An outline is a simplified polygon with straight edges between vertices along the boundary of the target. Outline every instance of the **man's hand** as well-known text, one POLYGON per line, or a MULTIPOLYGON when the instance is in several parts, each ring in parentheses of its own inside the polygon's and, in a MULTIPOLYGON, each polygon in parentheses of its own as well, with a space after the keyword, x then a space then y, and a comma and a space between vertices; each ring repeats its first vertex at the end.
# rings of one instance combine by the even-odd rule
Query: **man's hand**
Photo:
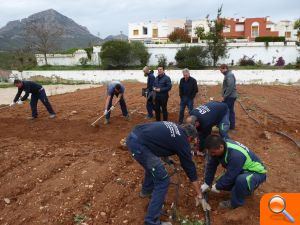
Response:
POLYGON ((154 91, 159 92, 160 92, 160 88, 153 88, 154 91))
POLYGON ((115 106, 111 106, 110 110, 113 111, 115 108, 115 106))
POLYGON ((211 191, 215 193, 220 193, 220 189, 219 191, 216 187, 216 185, 215 183, 212 187, 211 191))
POLYGON ((204 184, 201 185, 201 192, 204 193, 210 190, 209 184, 208 186, 205 182, 204 184))
POLYGON ((16 103, 19 105, 22 105, 23 103, 24 102, 20 100, 16 103))
POLYGON ((15 105, 17 103, 13 102, 9 105, 11 107, 15 105))
POLYGON ((204 211, 210 211, 211 209, 211 207, 204 198, 203 199, 201 195, 199 195, 195 198, 196 202, 196 207, 197 207, 201 204, 202 207, 204 211))

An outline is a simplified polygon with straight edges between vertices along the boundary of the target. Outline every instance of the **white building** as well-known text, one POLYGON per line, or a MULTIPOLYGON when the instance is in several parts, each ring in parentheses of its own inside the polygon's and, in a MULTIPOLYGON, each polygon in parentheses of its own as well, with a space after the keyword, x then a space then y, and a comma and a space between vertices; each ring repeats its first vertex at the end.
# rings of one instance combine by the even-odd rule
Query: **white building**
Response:
POLYGON ((197 42, 198 40, 198 38, 195 32, 196 32, 196 28, 199 27, 200 27, 204 28, 204 32, 206 33, 209 32, 209 28, 207 19, 202 19, 200 20, 193 20, 192 23, 192 31, 191 38, 194 40, 191 42, 197 42))
POLYGON ((279 32, 279 36, 283 36, 285 37, 287 41, 297 41, 297 31, 298 30, 294 29, 294 21, 283 20, 275 24, 274 30, 279 32))
POLYGON ((180 28, 184 29, 186 20, 184 19, 165 19, 167 20, 163 20, 155 22, 149 21, 150 22, 130 23, 128 25, 128 37, 129 41, 143 41, 147 43, 156 43, 154 42, 164 43, 168 41, 168 35, 173 32, 176 28, 180 28))

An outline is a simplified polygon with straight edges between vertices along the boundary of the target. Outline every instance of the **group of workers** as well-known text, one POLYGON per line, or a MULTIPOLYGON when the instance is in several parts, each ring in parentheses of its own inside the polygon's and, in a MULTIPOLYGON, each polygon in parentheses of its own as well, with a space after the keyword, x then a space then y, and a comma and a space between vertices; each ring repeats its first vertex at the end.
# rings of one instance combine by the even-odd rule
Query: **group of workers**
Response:
MULTIPOLYGON (((237 97, 236 82, 234 74, 229 70, 227 64, 220 65, 220 71, 224 76, 222 88, 223 102, 211 101, 194 108, 194 99, 198 92, 197 80, 190 76, 190 72, 187 68, 182 71, 183 76, 179 84, 180 108, 178 124, 168 121, 168 112, 167 107, 169 95, 172 85, 170 77, 166 75, 163 67, 158 66, 156 78, 153 71, 146 66, 143 70, 144 74, 147 78, 147 87, 145 91, 147 115, 146 119, 151 120, 155 116, 156 122, 149 122, 135 126, 126 139, 126 144, 133 157, 145 170, 143 183, 139 196, 143 198, 149 197, 150 201, 144 221, 144 225, 170 225, 170 222, 161 222, 160 217, 170 181, 170 177, 163 159, 173 155, 177 155, 181 166, 190 180, 195 191, 196 202, 201 203, 204 210, 208 210, 210 206, 203 197, 203 193, 210 191, 217 194, 223 191, 231 191, 231 198, 218 204, 220 208, 234 209, 244 204, 246 196, 251 195, 256 188, 266 180, 266 168, 255 153, 239 142, 231 140, 228 133, 235 128, 235 121, 234 104, 237 97), (206 149, 208 153, 208 160, 203 183, 201 185, 195 164, 192 159, 194 152, 204 155, 206 149), (227 170, 214 182, 218 165, 221 165, 227 170), (219 134, 211 134, 214 126, 218 126, 219 134), (184 123, 184 113, 187 106, 189 114, 184 123), (195 151, 191 149, 191 143, 197 143, 195 151)), ((30 105, 32 110, 31 120, 38 117, 37 106, 38 99, 44 104, 51 117, 55 119, 56 115, 50 103, 42 86, 32 81, 15 80, 14 84, 18 88, 18 92, 11 105, 23 103, 31 93, 30 105), (25 90, 25 95, 21 98, 21 92, 25 90)), ((106 125, 110 122, 110 115, 116 104, 120 104, 122 113, 126 120, 130 120, 124 96, 125 90, 124 85, 118 81, 113 81, 108 86, 104 112, 106 125), (113 104, 114 95, 117 98, 113 104)))

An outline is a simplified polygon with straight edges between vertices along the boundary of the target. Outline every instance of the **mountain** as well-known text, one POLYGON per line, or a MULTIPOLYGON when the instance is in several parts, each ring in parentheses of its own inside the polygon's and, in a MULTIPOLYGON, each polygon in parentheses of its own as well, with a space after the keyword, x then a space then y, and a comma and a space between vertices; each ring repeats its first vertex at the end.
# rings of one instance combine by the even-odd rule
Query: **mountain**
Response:
POLYGON ((24 35, 25 29, 26 24, 31 23, 34 21, 49 27, 59 28, 63 30, 63 34, 58 41, 60 44, 59 48, 62 50, 73 48, 83 48, 87 47, 91 44, 100 44, 103 40, 91 34, 86 27, 80 25, 75 22, 71 19, 67 17, 52 9, 51 9, 31 15, 27 18, 21 20, 17 20, 9 22, 5 26, 0 29, 0 51, 6 51, 15 50, 21 48, 25 46, 25 39, 24 35))
POLYGON ((117 40, 128 40, 128 36, 124 35, 125 34, 121 34, 119 35, 110 35, 105 38, 104 41, 117 40))

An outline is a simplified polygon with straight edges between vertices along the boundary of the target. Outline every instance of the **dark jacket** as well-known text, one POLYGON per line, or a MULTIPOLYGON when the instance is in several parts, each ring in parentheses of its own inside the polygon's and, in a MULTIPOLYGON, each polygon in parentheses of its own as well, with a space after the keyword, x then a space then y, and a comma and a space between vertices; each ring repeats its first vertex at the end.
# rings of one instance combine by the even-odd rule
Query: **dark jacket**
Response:
POLYGON ((250 150, 245 146, 236 141, 230 140, 226 140, 226 145, 224 154, 220 157, 211 157, 208 163, 206 171, 205 179, 205 183, 211 185, 213 181, 218 165, 221 164, 226 170, 225 174, 218 179, 216 183, 216 188, 219 190, 223 190, 233 186, 238 175, 246 172, 259 173, 265 174, 267 172, 264 165, 262 164, 260 159, 250 150))
POLYGON ((230 97, 231 98, 237 98, 236 80, 235 76, 234 75, 231 71, 227 71, 225 75, 224 76, 223 84, 222 89, 222 97, 226 98, 230 97))
POLYGON ((43 88, 41 85, 36 83, 32 81, 22 81, 23 85, 21 88, 18 88, 18 91, 14 99, 14 102, 17 102, 19 99, 23 91, 25 92, 25 94, 21 99, 21 101, 25 101, 28 97, 30 93, 38 95, 40 90, 43 88))
POLYGON ((160 88, 160 92, 156 92, 156 97, 163 96, 168 96, 168 92, 171 90, 172 86, 171 80, 170 77, 164 74, 165 75, 159 76, 159 75, 155 78, 153 87, 158 88, 160 88))
POLYGON ((147 88, 149 92, 153 91, 153 87, 155 79, 154 73, 153 70, 151 70, 147 77, 147 88))
POLYGON ((179 88, 179 96, 182 97, 186 96, 187 97, 191 99, 194 99, 197 93, 198 93, 198 89, 197 82, 193 77, 189 77, 189 78, 186 82, 184 76, 180 81, 179 88))
POLYGON ((192 159, 191 149, 188 140, 187 136, 184 130, 178 125, 172 122, 163 121, 161 122, 156 122, 137 125, 132 132, 137 136, 140 143, 146 146, 150 149, 153 154, 159 157, 164 157, 174 155, 178 156, 182 167, 186 173, 190 180, 192 182, 197 180, 197 174, 195 165, 192 159))

